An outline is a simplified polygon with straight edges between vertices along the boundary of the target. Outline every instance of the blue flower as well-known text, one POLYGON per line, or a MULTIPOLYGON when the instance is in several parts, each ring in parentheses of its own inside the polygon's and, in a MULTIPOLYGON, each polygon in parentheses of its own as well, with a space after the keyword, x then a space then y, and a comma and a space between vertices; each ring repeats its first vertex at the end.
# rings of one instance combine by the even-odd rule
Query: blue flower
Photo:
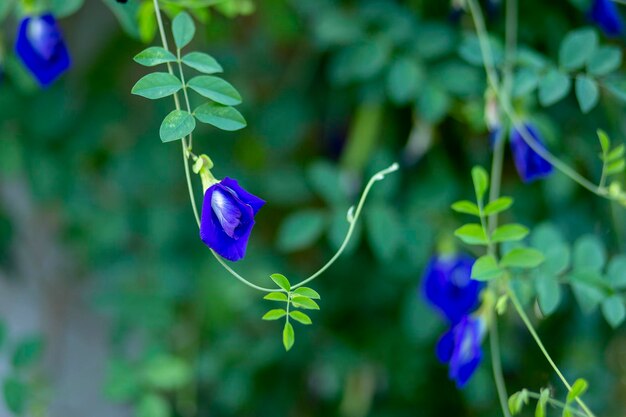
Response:
POLYGON ((70 59, 68 51, 54 17, 50 14, 43 15, 26 17, 21 21, 15 46, 16 53, 23 63, 42 86, 47 86, 55 80, 70 67, 70 59))
POLYGON ((239 186, 238 181, 225 177, 223 180, 210 186, 206 191, 204 196, 201 219, 200 234, 201 240, 210 248, 227 260, 236 261, 244 257, 250 234, 255 223, 254 217, 265 202, 261 199, 249 193, 239 186))
MULTIPOLYGON (((551 174, 553 170, 552 165, 533 150, 524 140, 518 130, 512 129, 510 137, 510 141, 514 162, 519 175, 524 183, 532 182, 537 179, 544 178, 551 174)), ((543 149, 545 149, 542 139, 537 129, 528 122, 524 126, 526 131, 538 144, 543 149)))
POLYGON ((436 348, 436 353, 439 360, 443 363, 449 363, 449 377, 456 382, 458 388, 462 388, 469 380, 480 364, 482 357, 481 343, 486 331, 485 320, 481 317, 477 317, 465 316, 453 327, 444 334, 439 341, 436 348))
POLYGON ((426 268, 423 277, 423 288, 426 299, 439 310, 453 326, 460 321, 476 307, 483 283, 475 280, 471 279, 471 271, 474 259, 468 255, 458 254, 457 255, 439 256, 432 257, 426 268))
POLYGON ((620 15, 616 4, 611 0, 594 0, 588 14, 589 16, 606 35, 612 37, 620 35, 623 31, 624 27, 622 19, 620 15))

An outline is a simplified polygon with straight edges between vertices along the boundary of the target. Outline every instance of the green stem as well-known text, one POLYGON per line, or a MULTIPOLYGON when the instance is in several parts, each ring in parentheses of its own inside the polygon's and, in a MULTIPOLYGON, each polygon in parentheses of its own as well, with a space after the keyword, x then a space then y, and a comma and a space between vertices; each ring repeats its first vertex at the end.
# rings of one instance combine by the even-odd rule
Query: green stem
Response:
MULTIPOLYGON (((549 354, 546 349, 529 319, 516 295, 513 290, 509 288, 508 291, 509 296, 517 312, 540 349, 547 360, 566 388, 571 392, 572 388, 571 386, 562 373, 549 354)), ((584 410, 588 417, 595 417, 591 411, 580 397, 577 397, 576 400, 582 409, 584 410)))
POLYGON ((504 417, 511 417, 511 416, 508 406, 508 397, 501 364, 501 358, 499 346, 499 338, 497 326, 497 319, 496 315, 492 313, 489 333, 490 341, 492 365, 494 379, 496 386, 499 400, 504 417))
MULTIPOLYGON (((569 405, 557 400, 548 397, 547 402, 552 405, 571 412, 573 414, 580 417, 587 417, 586 414, 578 410, 574 409, 569 405)), ((538 400, 541 398, 541 394, 526 390, 527 394, 529 398, 533 398, 538 400)))

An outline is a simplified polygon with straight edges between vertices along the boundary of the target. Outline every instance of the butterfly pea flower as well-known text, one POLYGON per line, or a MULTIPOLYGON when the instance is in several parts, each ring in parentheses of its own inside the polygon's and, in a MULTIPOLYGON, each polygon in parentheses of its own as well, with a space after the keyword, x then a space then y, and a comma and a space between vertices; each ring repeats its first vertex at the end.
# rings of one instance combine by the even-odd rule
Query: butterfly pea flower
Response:
POLYGON ((459 322, 477 306, 480 293, 484 283, 471 279, 471 271, 474 261, 473 257, 463 254, 454 255, 442 255, 432 257, 427 266, 423 275, 423 290, 425 298, 453 325, 459 322))
POLYGON ((242 259, 245 255, 250 234, 255 223, 254 218, 257 213, 265 203, 265 201, 253 195, 242 188, 237 181, 227 177, 222 180, 211 185, 205 191, 202 209, 200 231, 201 240, 218 254, 227 260, 236 261, 242 259))
POLYGON ((618 36, 623 33, 624 26, 623 21, 619 13, 617 5, 615 4, 613 0, 594 0, 588 13, 589 16, 606 35, 612 37, 618 36))
MULTIPOLYGON (((527 144, 519 130, 512 128, 510 138, 510 143, 514 161, 517 171, 523 182, 527 183, 538 179, 545 178, 553 172, 553 168, 551 164, 537 153, 527 144)), ((530 137, 543 149, 545 149, 540 133, 532 124, 526 123, 523 128, 530 137)))
POLYGON ((20 22, 15 48, 16 53, 26 67, 42 86, 48 86, 70 67, 70 59, 68 50, 54 16, 50 13, 39 16, 27 16, 20 22))
POLYGON ((436 346, 436 353, 439 360, 443 363, 447 363, 449 367, 449 377, 456 382, 458 389, 465 386, 480 364, 482 357, 482 353, 481 344, 486 332, 486 326, 485 319, 480 316, 475 317, 471 316, 464 316, 461 320, 443 335, 436 346))

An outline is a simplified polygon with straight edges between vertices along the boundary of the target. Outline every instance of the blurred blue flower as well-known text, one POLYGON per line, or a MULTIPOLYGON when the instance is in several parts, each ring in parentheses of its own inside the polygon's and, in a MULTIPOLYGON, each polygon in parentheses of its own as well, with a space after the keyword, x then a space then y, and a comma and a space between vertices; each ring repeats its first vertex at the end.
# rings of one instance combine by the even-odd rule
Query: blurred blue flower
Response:
POLYGON ((427 266, 423 276, 423 289, 426 299, 439 310, 453 326, 460 321, 476 307, 483 283, 475 280, 471 279, 471 271, 474 259, 466 254, 457 254, 453 255, 444 255, 432 257, 427 266))
POLYGON ((465 316, 454 326, 443 335, 439 341, 436 348, 436 353, 439 360, 443 363, 449 363, 449 377, 456 382, 458 388, 462 388, 469 380, 480 364, 482 356, 481 344, 486 331, 486 325, 483 317, 477 317, 465 316))
POLYGON ((47 86, 55 80, 70 67, 70 57, 59 28, 53 15, 49 14, 38 16, 28 16, 21 21, 15 46, 16 54, 42 86, 47 86))
POLYGON ((611 0, 593 0, 592 6, 588 12, 589 16, 606 35, 611 37, 618 36, 623 32, 624 25, 616 4, 611 0))
POLYGON ((249 193, 239 186, 238 181, 225 177, 223 180, 213 185, 206 190, 204 197, 201 217, 200 236, 203 242, 225 259, 232 261, 237 261, 244 257, 250 234, 255 223, 254 216, 265 203, 263 200, 249 193))
MULTIPOLYGON (((551 164, 534 151, 524 140, 521 134, 517 129, 513 128, 511 131, 510 140, 511 148, 515 165, 519 175, 524 183, 532 182, 537 179, 544 178, 553 172, 553 168, 551 164)), ((525 129, 541 148, 545 149, 543 142, 538 130, 530 123, 524 124, 525 129)))

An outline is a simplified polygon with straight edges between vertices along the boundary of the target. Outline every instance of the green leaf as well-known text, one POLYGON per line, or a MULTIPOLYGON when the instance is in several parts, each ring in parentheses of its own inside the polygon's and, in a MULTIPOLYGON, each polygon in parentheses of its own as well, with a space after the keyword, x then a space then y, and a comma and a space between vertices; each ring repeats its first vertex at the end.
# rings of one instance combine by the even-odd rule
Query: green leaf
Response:
POLYGON ((401 105, 406 104, 416 99, 420 88, 423 83, 424 75, 422 70, 414 58, 403 57, 395 60, 391 65, 387 77, 387 91, 392 102, 397 105, 401 105))
POLYGON ((283 309, 273 309, 264 314, 265 315, 261 318, 264 320, 277 320, 283 317, 287 314, 285 310, 283 309))
POLYGON ((224 80, 218 77, 206 75, 201 75, 193 78, 187 82, 188 87, 195 91, 199 94, 221 104, 229 106, 236 105, 241 103, 241 96, 233 86, 224 80))
POLYGON ((545 259, 543 254, 538 250, 530 248, 514 248, 502 257, 500 264, 501 267, 513 267, 529 269, 530 268, 534 268, 541 264, 545 259))
POLYGON ((480 281, 486 281, 498 278, 503 275, 503 270, 499 267, 496 260, 494 256, 490 255, 484 255, 479 258, 473 263, 471 274, 471 278, 480 281))
POLYGON ((295 341, 295 337, 293 328, 290 322, 286 321, 283 331, 283 344, 285 348, 286 351, 289 351, 292 347, 295 341))
POLYGON ((266 300, 275 301, 286 302, 288 301, 288 297, 286 293, 280 292, 272 292, 263 297, 266 300))
POLYGON ((219 63, 211 56, 205 53, 199 52, 191 52, 182 57, 182 62, 189 67, 206 74, 210 74, 219 73, 223 71, 223 69, 219 63))
POLYGON ((569 32, 561 43, 559 51, 559 62, 562 67, 568 70, 575 70, 583 67, 594 53, 598 45, 598 35, 593 29, 585 28, 569 32))
MULTIPOLYGON (((82 7, 84 0, 51 0, 48 5, 50 12, 58 19, 72 15, 82 7)), ((4 2, 0 0, 0 10, 4 7, 1 4, 4 2)))
POLYGON ((579 75, 576 77, 575 88, 575 92, 580 108, 583 113, 587 113, 593 109, 598 104, 599 98, 599 91, 596 81, 585 75, 579 75))
POLYGON ((365 213, 366 229, 368 241, 376 257, 382 261, 388 261, 393 259, 403 242, 404 236, 403 225, 395 210, 386 204, 374 204, 369 207, 365 213))
POLYGON ((298 311, 292 311, 289 313, 290 317, 304 325, 308 325, 312 324, 312 321, 309 316, 302 312, 298 311))
POLYGON ((286 252, 290 252, 300 250, 310 246, 317 241, 324 231, 328 223, 328 217, 325 211, 308 209, 292 214, 286 218, 280 226, 277 239, 277 245, 279 249, 286 252))
POLYGON ((142 374, 146 384, 156 389, 171 390, 182 388, 192 380, 192 370, 189 364, 183 359, 178 357, 166 355, 162 355, 150 359, 146 364, 142 374))
POLYGON ((487 237, 481 225, 477 224, 466 224, 455 230, 454 234, 460 239, 464 242, 471 245, 487 245, 488 243, 487 237))
POLYGON ((154 3, 150 2, 142 2, 139 6, 136 16, 139 35, 142 42, 149 43, 154 39, 158 26, 155 14, 154 3))
POLYGON ((5 402, 7 408, 15 415, 21 415, 25 412, 28 395, 28 387, 21 381, 15 377, 9 376, 4 380, 3 387, 4 402, 5 402))
POLYGON ((488 187, 489 178, 487 173, 483 167, 476 166, 472 168, 471 173, 476 195, 478 201, 482 201, 485 193, 488 187))
POLYGON ((616 147, 610 151, 608 153, 606 159, 607 162, 615 161, 616 160, 623 157, 625 153, 626 149, 625 144, 621 144, 616 147))
POLYGON ((270 276, 270 277, 279 287, 288 292, 290 291, 291 287, 291 286, 288 280, 285 276, 281 274, 276 273, 271 275, 270 276))
POLYGON ((194 130, 196 125, 194 117, 186 111, 182 110, 174 110, 166 116, 161 125, 160 130, 160 137, 163 142, 169 142, 180 139, 190 134, 194 130))
POLYGON ((550 391, 551 390, 542 388, 540 391, 540 397, 538 400, 535 412, 535 417, 546 417, 546 406, 550 397, 550 391))
POLYGON ((606 79, 603 83, 607 90, 611 92, 614 96, 622 102, 626 102, 626 78, 621 77, 614 79, 606 79))
POLYGON ((194 114, 198 121, 210 124, 222 130, 229 131, 234 131, 239 130, 247 126, 247 124, 243 116, 236 109, 232 107, 210 102, 208 102, 195 109, 194 114))
POLYGON ((508 402, 509 410, 512 415, 516 415, 520 413, 524 405, 528 404, 529 399, 528 395, 528 391, 525 389, 515 393, 510 396, 508 402))
POLYGON ((469 215, 479 216, 480 212, 478 206, 473 202, 466 200, 462 200, 464 201, 459 201, 452 204, 451 208, 455 211, 460 213, 471 214, 469 215))
POLYGON ((320 308, 318 304, 310 298, 302 296, 293 296, 292 299, 292 303, 295 307, 300 308, 315 310, 319 310, 320 308))
POLYGON ((613 257, 607 268, 607 279, 610 284, 612 288, 616 289, 621 290, 626 288, 626 255, 618 255, 613 257))
POLYGON ((30 366, 40 359, 43 351, 43 340, 39 337, 31 337, 20 342, 15 349, 12 358, 12 363, 14 367, 19 368, 30 366))
POLYGON ((539 100, 542 106, 546 107, 554 104, 566 96, 570 90, 571 86, 571 82, 567 74, 562 73, 552 68, 544 78, 542 78, 539 84, 539 100))
POLYGON ((609 151, 610 151, 611 143, 609 136, 603 130, 599 129, 597 130, 597 134, 601 147, 603 156, 604 155, 608 155, 609 151))
POLYGON ((502 315, 505 314, 508 306, 509 296, 505 294, 499 297, 496 302, 495 309, 498 315, 502 315))
POLYGON ((575 242, 573 252, 573 269, 577 271, 586 271, 597 272, 601 271, 606 261, 606 255, 603 243, 594 235, 588 235, 580 238, 575 242))
POLYGON ((569 277, 569 279, 572 283, 572 289, 576 299, 582 311, 586 314, 592 313, 596 308, 606 297, 605 291, 602 284, 604 284, 599 273, 590 272, 588 271, 578 272, 574 271, 569 277))
POLYGON ((528 235, 529 231, 527 227, 517 224, 508 224, 499 227, 494 231, 491 237, 491 241, 495 243, 500 242, 514 241, 518 241, 524 239, 528 235))
POLYGON ((620 159, 615 161, 608 164, 606 170, 606 174, 608 175, 612 175, 620 173, 626 168, 626 162, 624 159, 620 159))
POLYGON ((540 309, 545 316, 552 314, 557 308, 561 299, 561 289, 555 276, 540 274, 535 279, 535 288, 537 292, 537 296, 540 309))
MULTIPOLYGON (((170 52, 161 47, 152 46, 146 49, 137 54, 133 59, 141 65, 147 66, 149 67, 170 62, 176 62, 176 57, 170 52)), ((180 83, 177 78, 178 83, 180 83)))
POLYGON ((136 407, 135 417, 171 417, 170 404, 162 397, 153 393, 146 393, 139 400, 136 407))
POLYGON ((499 213, 504 211, 510 208, 513 203, 513 199, 509 197, 501 197, 487 204, 484 210, 484 215, 490 215, 499 213))
POLYGON ((571 389, 567 395, 567 403, 571 403, 577 398, 584 394, 588 388, 588 383, 585 379, 579 378, 572 385, 571 389))
POLYGON ((613 328, 617 328, 624 320, 626 317, 626 308, 624 305, 624 301, 621 296, 616 294, 606 299, 602 302, 601 309, 604 316, 607 321, 613 328))
POLYGON ((181 81, 176 77, 168 73, 162 72, 154 72, 143 77, 135 84, 131 90, 132 94, 139 95, 149 99, 157 99, 169 96, 179 91, 182 87, 181 81))
POLYGON ((534 69, 530 68, 522 68, 515 73, 513 81, 512 90, 512 94, 514 98, 518 98, 529 94, 535 90, 539 86, 540 77, 538 71, 534 69))
POLYGON ((587 66, 588 72, 595 76, 601 76, 606 75, 618 69, 622 62, 622 53, 621 48, 614 46, 602 46, 593 53, 589 59, 587 66))
POLYGON ((177 48, 181 49, 189 43, 193 39, 195 32, 195 25, 192 18, 189 14, 185 12, 180 12, 174 19, 172 25, 172 31, 177 48))
POLYGON ((293 293, 301 296, 313 299, 319 299, 321 298, 319 294, 319 293, 312 289, 307 287, 299 287, 293 291, 293 293))

